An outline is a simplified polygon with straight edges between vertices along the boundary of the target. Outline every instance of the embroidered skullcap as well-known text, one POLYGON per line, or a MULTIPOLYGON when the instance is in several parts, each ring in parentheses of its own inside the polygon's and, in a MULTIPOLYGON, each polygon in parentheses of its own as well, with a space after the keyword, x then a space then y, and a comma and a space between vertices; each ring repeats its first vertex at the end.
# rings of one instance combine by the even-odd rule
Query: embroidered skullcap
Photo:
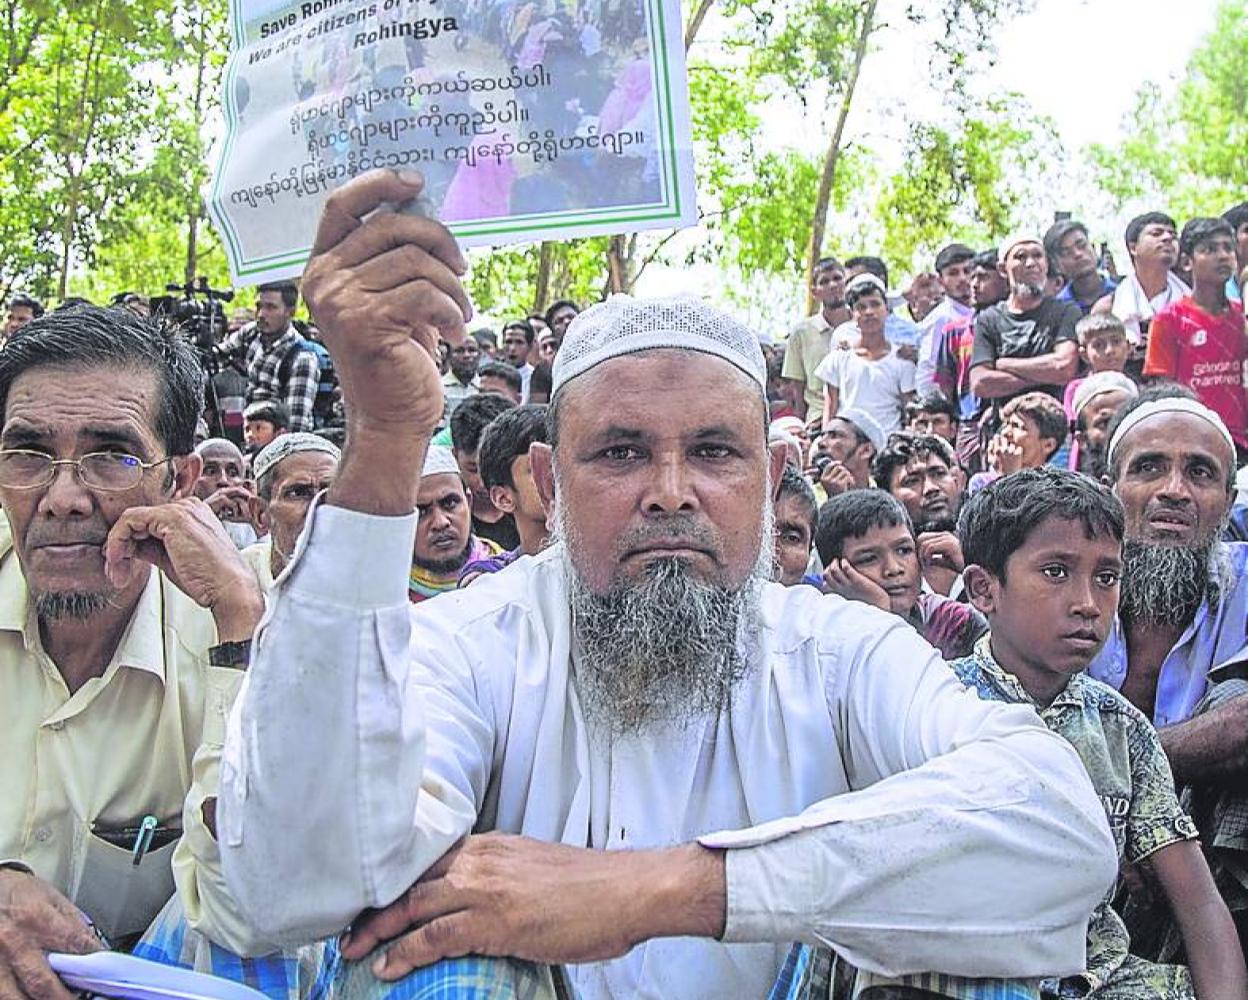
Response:
POLYGON ((1043 249, 1044 244, 1040 237, 1027 233, 1015 233, 1000 244, 998 260, 1003 263, 1007 260, 1011 251, 1017 246, 1026 243, 1035 243, 1043 249))
POLYGON ((553 365, 551 399, 555 397, 564 385, 606 361, 633 353, 658 349, 675 349, 701 352, 724 360, 736 367, 755 382, 765 397, 767 375, 765 361, 755 332, 731 316, 691 296, 640 299, 619 293, 581 312, 568 327, 553 365))
POLYGON ((430 445, 426 454, 421 475, 422 478, 447 473, 461 476, 461 471, 450 448, 437 445, 430 445))
POLYGON ((1195 416, 1204 420, 1216 429, 1234 453, 1234 443, 1230 432, 1220 416, 1215 412, 1196 400, 1183 397, 1165 397, 1146 402, 1134 409, 1121 421, 1109 443, 1106 453, 1106 462, 1111 465, 1116 451, 1127 434, 1141 422, 1151 417, 1171 413, 1183 413, 1195 416))
POLYGON ((1088 376, 1075 391, 1072 402, 1073 414, 1077 418, 1084 407, 1096 396, 1113 391, 1122 391, 1128 394, 1128 398, 1135 399, 1139 394, 1138 386, 1128 377, 1120 372, 1107 371, 1088 376))
POLYGON ((253 477, 258 480, 268 474, 283 460, 291 455, 304 452, 319 452, 331 455, 337 462, 342 456, 339 448, 322 436, 308 432, 291 432, 280 435, 262 449, 253 461, 253 477))

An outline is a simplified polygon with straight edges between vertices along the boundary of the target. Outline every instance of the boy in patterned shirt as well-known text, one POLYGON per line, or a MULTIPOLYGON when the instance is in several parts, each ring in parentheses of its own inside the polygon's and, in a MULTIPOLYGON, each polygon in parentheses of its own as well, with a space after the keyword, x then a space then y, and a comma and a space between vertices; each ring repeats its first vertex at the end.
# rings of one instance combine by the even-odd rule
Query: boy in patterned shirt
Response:
POLYGON ((1196 841, 1196 827, 1179 806, 1169 766, 1157 734, 1147 719, 1117 692, 1082 673, 1106 639, 1118 601, 1124 517, 1119 501, 1102 485, 1066 470, 1042 468, 1017 473, 993 483, 970 500, 962 512, 958 529, 967 565, 965 577, 972 604, 987 616, 991 630, 968 657, 950 664, 963 682, 987 699, 1033 704, 1047 725, 1075 746, 1101 798, 1124 865, 1137 866, 1157 883, 1180 925, 1190 967, 1158 965, 1129 954, 1127 930, 1106 899, 1093 914, 1089 925, 1087 963, 1083 976, 1042 983, 1043 991, 1062 997, 1128 998, 1243 997, 1248 994, 1248 978, 1233 924, 1196 841))

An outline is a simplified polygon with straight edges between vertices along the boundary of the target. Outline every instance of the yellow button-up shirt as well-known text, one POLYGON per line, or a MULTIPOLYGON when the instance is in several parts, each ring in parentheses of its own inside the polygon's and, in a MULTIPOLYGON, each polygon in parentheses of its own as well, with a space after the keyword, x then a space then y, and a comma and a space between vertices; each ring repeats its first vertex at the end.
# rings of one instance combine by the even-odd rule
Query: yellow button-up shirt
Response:
MULTIPOLYGON (((142 930, 172 892, 171 844, 148 855, 138 868, 131 864, 131 851, 96 834, 138 826, 148 815, 173 828, 182 824, 183 802, 192 783, 192 758, 201 744, 221 745, 225 720, 242 676, 240 671, 209 666, 207 650, 218 641, 213 618, 154 569, 112 659, 101 673, 72 694, 43 646, 33 605, 12 541, 7 517, 0 517, 0 788, 0 858, 18 859, 88 912, 106 932, 119 937, 142 930)), ((188 828, 203 821, 191 815, 186 833, 207 833, 188 828)))

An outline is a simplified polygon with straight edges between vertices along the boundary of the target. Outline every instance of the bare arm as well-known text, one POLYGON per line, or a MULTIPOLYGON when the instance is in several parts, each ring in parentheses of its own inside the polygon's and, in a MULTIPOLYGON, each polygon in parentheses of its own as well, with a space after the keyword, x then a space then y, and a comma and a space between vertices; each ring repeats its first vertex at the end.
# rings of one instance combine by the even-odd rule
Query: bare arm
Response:
POLYGON ((1026 390, 1032 383, 1015 375, 999 370, 993 364, 979 364, 970 370, 970 388, 972 393, 982 399, 994 399, 1012 395, 1026 390))
POLYGON ((825 384, 824 391, 824 406, 822 423, 822 427, 826 428, 830 427, 832 419, 834 418, 838 410, 839 404, 839 389, 830 385, 825 384))
POLYGON ((807 408, 804 392, 805 384, 802 380, 784 377, 781 382, 781 391, 798 417, 804 420, 806 418, 807 408))
POLYGON ((1226 905, 1219 894, 1197 841, 1191 840, 1171 844, 1150 855, 1144 862, 1156 877, 1165 895, 1182 934, 1197 996, 1201 1000, 1244 1000, 1248 995, 1248 978, 1235 927, 1226 905))
POLYGON ((1225 783, 1232 780, 1241 781, 1248 772, 1248 696, 1243 696, 1187 721, 1161 730, 1160 740, 1178 784, 1201 782, 1225 783))
POLYGON ((1028 383, 1040 385, 1059 385, 1067 383, 1078 373, 1078 348, 1073 342, 1064 341, 1057 344, 1052 352, 1032 358, 1000 358, 996 363, 997 370, 1016 376, 1028 383))

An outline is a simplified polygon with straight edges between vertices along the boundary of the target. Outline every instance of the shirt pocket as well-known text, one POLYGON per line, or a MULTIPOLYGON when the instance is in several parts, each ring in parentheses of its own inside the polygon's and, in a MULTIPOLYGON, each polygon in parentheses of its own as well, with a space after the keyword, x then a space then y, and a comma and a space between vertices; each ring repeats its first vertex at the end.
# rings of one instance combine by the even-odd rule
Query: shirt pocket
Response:
POLYGON ((80 855, 83 859, 80 873, 72 895, 73 902, 88 915, 111 942, 140 934, 146 929, 175 891, 171 861, 178 839, 143 855, 139 865, 133 865, 133 851, 116 846, 84 830, 85 846, 80 855))

